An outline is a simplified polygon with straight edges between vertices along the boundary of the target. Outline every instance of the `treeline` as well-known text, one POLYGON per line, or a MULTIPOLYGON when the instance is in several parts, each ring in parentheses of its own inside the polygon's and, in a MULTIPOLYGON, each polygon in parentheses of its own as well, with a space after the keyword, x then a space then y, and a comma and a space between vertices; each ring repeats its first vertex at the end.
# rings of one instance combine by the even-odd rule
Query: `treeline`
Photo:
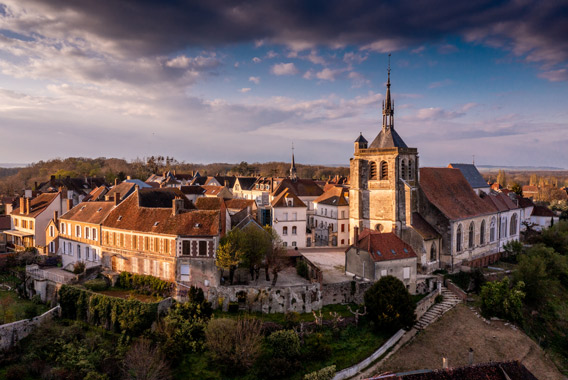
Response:
POLYGON ((516 183, 522 186, 527 185, 544 186, 548 185, 558 187, 568 186, 568 171, 511 171, 499 170, 498 172, 490 171, 480 171, 485 180, 491 183, 499 182, 504 187, 509 187, 513 184, 516 183))
MULTIPOLYGON (((288 175, 290 167, 290 163, 279 162, 253 163, 242 162, 237 164, 227 163, 198 164, 181 162, 172 157, 156 156, 145 157, 129 161, 115 158, 90 158, 72 157, 64 159, 55 159, 33 163, 23 168, 0 168, 0 194, 11 195, 25 188, 33 188, 34 184, 47 181, 53 174, 57 177, 104 177, 108 183, 113 183, 115 178, 124 179, 128 176, 139 179, 145 180, 152 174, 157 174, 174 169, 178 173, 190 173, 198 170, 201 175, 216 175, 267 176, 280 177, 288 175)), ((333 167, 296 164, 298 176, 302 178, 325 179, 336 175, 349 176, 349 167, 333 167)))

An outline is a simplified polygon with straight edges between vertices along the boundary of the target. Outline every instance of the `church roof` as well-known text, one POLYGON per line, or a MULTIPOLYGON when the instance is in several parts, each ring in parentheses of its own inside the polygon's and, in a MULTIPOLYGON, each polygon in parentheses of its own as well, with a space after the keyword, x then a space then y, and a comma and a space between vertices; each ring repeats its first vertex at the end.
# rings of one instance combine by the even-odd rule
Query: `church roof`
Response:
POLYGON ((381 132, 377 136, 369 146, 369 148, 373 149, 380 148, 391 148, 395 147, 402 148, 407 148, 407 146, 403 140, 393 128, 382 128, 381 132))
POLYGON ((362 134, 361 132, 359 137, 358 135, 358 137, 355 141, 355 143, 365 143, 369 142, 362 136, 362 134))
POLYGON ((479 188, 488 188, 489 184, 485 181, 475 165, 471 164, 450 163, 448 167, 451 168, 459 169, 469 183, 474 189, 479 188))

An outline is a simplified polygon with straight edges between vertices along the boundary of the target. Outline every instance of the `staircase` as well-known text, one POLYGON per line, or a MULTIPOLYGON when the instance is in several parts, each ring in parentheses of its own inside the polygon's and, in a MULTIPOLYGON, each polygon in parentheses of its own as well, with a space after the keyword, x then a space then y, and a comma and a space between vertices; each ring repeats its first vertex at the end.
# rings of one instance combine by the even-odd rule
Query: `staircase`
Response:
POLYGON ((414 327, 418 330, 422 330, 435 321, 445 313, 457 305, 461 300, 445 287, 442 287, 442 291, 443 301, 439 303, 433 305, 417 322, 414 327))

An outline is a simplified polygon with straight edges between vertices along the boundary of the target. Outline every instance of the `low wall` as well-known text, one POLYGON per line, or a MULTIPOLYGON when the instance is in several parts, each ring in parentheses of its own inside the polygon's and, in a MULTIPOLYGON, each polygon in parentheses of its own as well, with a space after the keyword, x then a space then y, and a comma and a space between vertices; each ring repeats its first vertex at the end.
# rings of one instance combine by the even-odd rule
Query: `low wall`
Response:
POLYGON ((173 305, 174 301, 175 300, 171 297, 169 297, 162 300, 158 303, 157 311, 159 315, 161 315, 165 313, 173 305))
POLYGON ((224 311, 227 311, 230 302, 238 302, 240 307, 252 312, 273 313, 280 313, 293 312, 304 313, 321 309, 322 305, 322 295, 319 282, 313 284, 284 287, 265 287, 243 286, 228 286, 210 287, 207 292, 207 300, 212 303, 214 308, 220 308, 224 311))
POLYGON ((339 283, 322 284, 322 301, 323 305, 336 304, 342 304, 351 303, 362 304, 364 301, 364 292, 374 284, 370 282, 350 281, 346 281, 339 283))
POLYGON ((61 311, 60 306, 57 306, 38 316, 31 319, 22 320, 2 325, 0 325, 0 352, 12 348, 20 340, 24 338, 34 331, 36 327, 47 321, 52 320, 55 316, 59 316, 61 311))
POLYGON ((383 355, 401 339, 405 333, 405 331, 401 329, 396 333, 376 351, 368 357, 359 363, 351 367, 342 370, 336 373, 332 380, 341 380, 345 379, 350 378, 356 375, 361 371, 371 365, 372 363, 383 355))
POLYGON ((416 318, 418 321, 435 302, 435 298, 440 294, 438 289, 436 289, 430 293, 418 302, 415 310, 416 318))
POLYGON ((466 301, 468 296, 466 292, 456 285, 449 279, 445 279, 445 284, 446 288, 452 292, 459 298, 463 301, 466 301))

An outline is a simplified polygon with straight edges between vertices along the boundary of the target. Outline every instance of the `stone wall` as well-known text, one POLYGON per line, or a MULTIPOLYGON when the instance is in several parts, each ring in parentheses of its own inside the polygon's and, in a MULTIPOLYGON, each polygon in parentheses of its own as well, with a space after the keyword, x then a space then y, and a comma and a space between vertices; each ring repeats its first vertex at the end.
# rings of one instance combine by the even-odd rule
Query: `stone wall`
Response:
POLYGON ((364 301, 364 292, 371 287, 373 283, 372 282, 352 281, 344 281, 346 282, 325 284, 322 285, 322 305, 351 303, 362 304, 364 301))
POLYGON ((445 285, 447 289, 454 293, 457 297, 464 301, 468 300, 467 299, 467 293, 464 291, 450 280, 446 278, 445 283, 445 285))
POLYGON ((322 294, 319 283, 312 283, 314 284, 285 287, 265 287, 243 286, 230 286, 208 287, 206 296, 209 302, 211 302, 214 308, 220 308, 224 311, 228 311, 229 303, 238 303, 240 308, 251 312, 274 313, 280 313, 293 312, 304 313, 321 309, 322 305, 322 294))
POLYGON ((60 306, 56 306, 43 314, 31 319, 22 320, 2 325, 0 325, 0 352, 12 348, 20 340, 24 338, 34 331, 36 327, 47 321, 51 320, 56 316, 60 315, 61 310, 60 306))
POLYGON ((418 302, 415 309, 416 319, 419 320, 430 307, 434 305, 436 296, 440 295, 441 294, 440 290, 436 289, 430 293, 418 302))

